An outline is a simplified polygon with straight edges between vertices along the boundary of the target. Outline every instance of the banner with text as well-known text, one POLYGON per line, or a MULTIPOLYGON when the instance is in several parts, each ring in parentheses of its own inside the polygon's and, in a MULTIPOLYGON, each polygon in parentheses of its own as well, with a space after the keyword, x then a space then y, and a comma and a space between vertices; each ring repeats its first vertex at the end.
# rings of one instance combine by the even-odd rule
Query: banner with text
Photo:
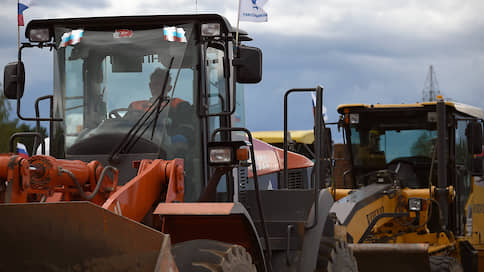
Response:
POLYGON ((262 22, 266 22, 268 21, 268 17, 267 12, 265 12, 262 8, 267 2, 267 0, 240 0, 240 13, 239 15, 240 21, 262 22))

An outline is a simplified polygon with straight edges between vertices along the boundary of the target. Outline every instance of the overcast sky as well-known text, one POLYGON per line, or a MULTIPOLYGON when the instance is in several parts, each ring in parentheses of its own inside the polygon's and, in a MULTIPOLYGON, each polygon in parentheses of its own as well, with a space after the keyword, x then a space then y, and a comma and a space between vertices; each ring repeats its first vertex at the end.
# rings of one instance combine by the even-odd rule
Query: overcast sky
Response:
MULTIPOLYGON (((433 64, 442 95, 451 99, 484 108, 484 0, 428 0, 424 1, 388 0, 301 0, 297 1, 279 0, 269 0, 264 9, 268 12, 269 22, 263 23, 241 22, 241 27, 255 39, 249 45, 260 47, 263 52, 263 80, 260 84, 246 86, 246 102, 247 126, 253 130, 275 130, 283 128, 283 95, 286 89, 301 87, 313 87, 321 83, 325 88, 324 101, 330 121, 337 121, 336 106, 343 103, 396 103, 421 101, 423 89, 429 66, 433 64)), ((144 0, 137 1, 127 0, 33 0, 35 5, 24 12, 25 21, 41 18, 82 17, 110 15, 131 15, 187 13, 219 13, 227 17, 232 25, 236 24, 237 1, 205 0, 177 0, 166 1, 144 0)), ((52 54, 47 50, 31 50, 23 55, 28 79, 25 98, 26 108, 39 95, 48 94, 52 88, 52 54)), ((0 0, 0 66, 16 59, 16 1, 0 0)), ((311 100, 309 95, 293 98, 290 124, 291 129, 312 129, 311 100)))

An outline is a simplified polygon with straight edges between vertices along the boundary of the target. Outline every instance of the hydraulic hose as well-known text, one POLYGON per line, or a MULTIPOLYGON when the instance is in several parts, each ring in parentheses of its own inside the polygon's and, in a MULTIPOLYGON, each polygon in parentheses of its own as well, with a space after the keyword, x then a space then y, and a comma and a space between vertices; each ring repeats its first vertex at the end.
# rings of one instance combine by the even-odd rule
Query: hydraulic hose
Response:
POLYGON ((91 200, 96 196, 99 191, 102 184, 102 182, 107 172, 107 170, 111 170, 114 175, 116 171, 119 171, 114 167, 109 165, 105 167, 104 168, 100 175, 95 188, 93 192, 89 195, 85 193, 77 179, 74 174, 70 171, 61 167, 58 168, 59 173, 64 173, 68 175, 74 182, 82 198, 86 200, 91 200))

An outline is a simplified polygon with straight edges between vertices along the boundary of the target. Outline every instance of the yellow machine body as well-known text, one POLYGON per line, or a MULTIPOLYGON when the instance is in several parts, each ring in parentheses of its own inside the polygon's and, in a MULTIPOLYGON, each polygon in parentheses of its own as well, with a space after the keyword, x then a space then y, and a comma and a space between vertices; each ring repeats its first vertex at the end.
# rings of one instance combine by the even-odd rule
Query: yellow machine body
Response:
POLYGON ((471 143, 466 125, 471 122, 483 123, 484 114, 480 108, 442 100, 422 103, 382 105, 350 104, 338 106, 338 111, 341 115, 339 126, 345 129, 345 144, 338 144, 336 167, 332 192, 336 201, 331 210, 335 215, 335 234, 351 243, 360 271, 435 271, 461 266, 467 271, 484 271, 484 183, 473 177, 474 173, 470 166, 471 159, 476 156, 467 151, 467 145, 471 143), (448 262, 450 266, 443 268, 444 263, 448 262), (443 158, 443 163, 438 162, 443 158))
POLYGON ((472 192, 469 198, 469 200, 466 206, 466 211, 467 215, 466 222, 466 236, 462 239, 465 239, 471 242, 473 246, 478 252, 479 267, 479 271, 484 271, 484 179, 480 178, 474 178, 472 185, 472 192))
MULTIPOLYGON (((333 162, 331 191, 335 201, 331 211, 334 215, 334 230, 337 237, 350 243, 358 262, 359 271, 437 271, 462 266, 465 271, 484 271, 484 178, 473 177, 480 174, 470 168, 471 160, 477 157, 466 150, 468 144, 467 125, 471 122, 483 123, 484 113, 480 108, 454 102, 440 100, 411 104, 341 104, 337 109, 341 115, 337 126, 343 129, 344 142, 333 144, 333 162), (411 155, 407 158, 395 158, 395 150, 388 152, 385 148, 392 143, 381 140, 388 131, 401 137, 392 140, 404 148, 409 139, 404 132, 421 130, 430 135, 413 144, 428 153, 411 155), (398 162, 409 163, 413 159, 414 167, 420 167, 417 183, 408 182, 412 177, 398 175, 398 162), (447 180, 441 181, 438 165, 439 152, 445 152, 447 180), (445 137, 438 136, 440 119, 444 114, 447 126, 445 137), (440 203, 444 203, 449 206, 442 219, 440 203), (409 207, 410 201, 417 201, 421 205, 418 209, 409 207), (447 151, 440 151, 436 144, 440 141, 445 144, 447 151), (366 138, 354 139, 361 133, 366 131, 366 138), (397 166, 387 171, 391 164, 397 166), (374 176, 369 181, 367 173, 374 176), (361 182, 363 175, 366 180, 361 182)), ((307 152, 316 139, 308 137, 308 130, 302 138, 302 131, 289 131, 288 148, 307 156, 314 154, 307 152)), ((283 146, 284 131, 262 131, 253 134, 259 139, 277 146, 283 146)))

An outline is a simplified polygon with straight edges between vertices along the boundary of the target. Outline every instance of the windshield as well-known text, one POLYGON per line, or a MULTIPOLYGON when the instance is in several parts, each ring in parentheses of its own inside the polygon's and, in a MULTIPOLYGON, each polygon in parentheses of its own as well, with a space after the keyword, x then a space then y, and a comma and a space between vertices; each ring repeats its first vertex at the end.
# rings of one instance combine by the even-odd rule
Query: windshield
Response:
POLYGON ((433 139, 437 137, 437 132, 435 131, 421 129, 405 130, 382 130, 384 131, 358 129, 354 127, 351 130, 351 137, 352 149, 354 156, 354 165, 364 167, 372 163, 385 165, 398 158, 411 157, 419 156, 424 157, 431 158, 433 149, 433 139), (371 163, 368 159, 372 158, 371 163))
POLYGON ((160 159, 184 158, 187 178, 201 176, 200 169, 195 167, 193 161, 201 159, 201 148, 192 148, 201 144, 200 122, 196 112, 199 84, 199 46, 195 38, 194 24, 162 25, 156 29, 139 30, 121 29, 113 31, 93 31, 77 29, 56 28, 56 40, 58 44, 55 75, 56 91, 64 99, 59 102, 62 114, 65 119, 64 126, 66 155, 99 154, 112 154, 120 144, 133 127, 137 128, 131 142, 127 143, 122 152, 129 153, 157 153, 160 159))
MULTIPOLYGON (((429 175, 435 141, 437 134, 437 130, 419 129, 408 129, 404 130, 386 129, 371 129, 363 127, 354 126, 350 128, 351 134, 350 138, 351 142, 354 170, 354 174, 358 183, 365 183, 369 173, 375 171, 388 169, 398 174, 401 184, 405 187, 420 188, 428 186, 429 175)), ((435 176, 437 170, 434 170, 432 176, 435 176)))

